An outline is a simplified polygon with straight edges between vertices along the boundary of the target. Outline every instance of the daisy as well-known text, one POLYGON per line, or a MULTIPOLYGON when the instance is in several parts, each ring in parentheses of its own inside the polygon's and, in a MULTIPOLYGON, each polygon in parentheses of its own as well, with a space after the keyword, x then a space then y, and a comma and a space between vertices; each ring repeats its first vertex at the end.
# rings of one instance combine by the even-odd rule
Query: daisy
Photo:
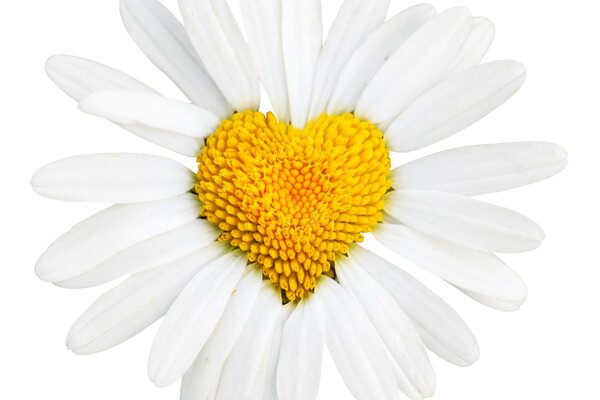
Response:
POLYGON ((128 75, 101 64, 72 56, 52 56, 46 66, 49 77, 87 113, 107 119, 136 135, 185 156, 197 157, 196 172, 164 157, 139 154, 96 154, 72 157, 45 166, 33 175, 32 186, 38 194, 61 200, 117 203, 74 226, 50 246, 35 266, 39 278, 65 288, 87 288, 128 276, 101 297, 77 320, 68 335, 67 346, 77 354, 92 354, 116 346, 164 317, 151 350, 148 376, 158 386, 167 386, 182 378, 181 399, 314 399, 318 394, 322 354, 326 345, 351 393, 358 399, 398 399, 400 391, 415 400, 434 395, 435 377, 425 347, 451 363, 466 367, 477 360, 480 348, 466 324, 445 302, 404 271, 360 245, 366 233, 486 306, 502 310, 517 310, 528 294, 522 280, 494 254, 529 251, 539 246, 545 235, 537 224, 519 213, 477 200, 471 196, 506 190, 548 178, 566 167, 566 153, 554 144, 535 142, 480 145, 446 150, 392 169, 390 153, 415 151, 448 137, 473 124, 511 97, 525 81, 525 67, 511 60, 480 64, 492 41, 495 27, 486 19, 472 16, 466 8, 453 8, 439 13, 430 5, 416 5, 385 21, 389 0, 345 1, 323 45, 320 0, 240 0, 245 37, 224 0, 179 0, 183 25, 156 0, 121 0, 124 25, 144 53, 187 95, 191 103, 169 99, 128 75), (260 113, 260 81, 268 93, 273 113, 260 113))

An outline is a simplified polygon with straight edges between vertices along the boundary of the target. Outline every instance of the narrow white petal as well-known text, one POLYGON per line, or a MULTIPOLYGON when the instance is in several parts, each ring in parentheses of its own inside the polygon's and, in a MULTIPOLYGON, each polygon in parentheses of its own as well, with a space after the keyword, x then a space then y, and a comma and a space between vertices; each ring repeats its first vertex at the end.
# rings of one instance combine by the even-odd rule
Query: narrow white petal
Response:
POLYGON ((132 77, 115 69, 93 61, 78 57, 66 55, 51 56, 47 61, 45 66, 47 74, 56 85, 68 95, 77 101, 90 94, 97 91, 118 89, 125 90, 138 91, 146 93, 156 93, 153 89, 132 77))
POLYGON ((194 220, 198 217, 200 206, 197 196, 189 193, 172 198, 151 202, 116 205, 108 208, 98 213, 76 225, 69 231, 56 240, 41 256, 36 265, 36 274, 44 281, 57 282, 72 278, 87 272, 119 252, 144 240, 171 230, 194 220))
POLYGON ((282 39, 281 0, 241 0, 240 5, 249 43, 249 47, 263 83, 268 94, 275 113, 280 121, 289 122, 289 105, 285 67, 283 57, 282 39))
POLYGON ((472 29, 472 19, 468 10, 461 7, 456 7, 439 14, 428 22, 405 42, 401 48, 389 59, 373 79, 360 98, 356 111, 358 117, 377 123, 389 121, 398 115, 416 99, 429 89, 439 83, 458 54, 472 29))
POLYGON ((233 108, 238 111, 243 111, 249 109, 258 109, 260 100, 259 79, 248 47, 227 3, 221 0, 178 0, 179 5, 188 34, 207 70, 233 108))
POLYGON ((280 398, 277 392, 277 369, 280 358, 284 325, 289 318, 295 307, 295 303, 289 303, 284 306, 280 307, 277 318, 273 325, 272 331, 267 348, 263 355, 261 364, 257 372, 254 385, 247 400, 277 400, 280 398))
POLYGON ((368 35, 383 23, 388 9, 390 0, 372 0, 368 1, 352 0, 345 0, 332 26, 322 50, 316 67, 309 120, 315 119, 327 110, 327 105, 335 88, 336 83, 342 71, 347 64, 350 58, 359 45, 364 42, 368 35))
POLYGON ((514 143, 480 145, 458 148, 437 153, 417 160, 399 167, 392 171, 393 180, 396 188, 422 189, 452 192, 467 195, 476 195, 502 191, 525 185, 546 179, 563 170, 567 164, 567 153, 558 145, 540 142, 522 142, 514 143))
POLYGON ((233 110, 224 97, 204 67, 187 35, 183 25, 157 0, 120 0, 120 10, 124 25, 134 40, 149 59, 171 79, 194 104, 211 112, 221 118, 231 115, 233 110))
POLYGON ((327 108, 329 114, 340 114, 354 110, 364 90, 387 60, 421 27, 437 14, 434 7, 428 4, 420 4, 407 9, 383 24, 369 35, 348 60, 341 72, 337 81, 327 108))
POLYGON ((473 364, 479 357, 479 347, 475 338, 466 324, 452 308, 428 288, 403 270, 364 248, 357 246, 352 249, 351 256, 394 297, 403 310, 412 320, 424 344, 431 350, 448 361, 458 365, 465 366, 473 364))
POLYGON ((134 275, 98 299, 75 323, 69 333, 67 340, 68 347, 77 354, 90 354, 99 352, 115 346, 132 337, 149 326, 165 314, 177 296, 196 272, 212 260, 223 255, 228 248, 220 244, 216 244, 200 251, 160 268, 134 275))
MULTIPOLYGON (((157 92, 135 79, 119 71, 99 63, 81 58, 70 56, 53 56, 46 62, 46 70, 50 78, 56 83, 59 88, 78 102, 90 95, 97 92, 114 90, 133 91, 158 96, 157 92)), ((187 156, 195 156, 199 147, 199 142, 197 138, 145 126, 118 123, 117 125, 142 138, 171 150, 187 156)))
POLYGON ((475 65, 479 64, 488 51, 495 37, 495 27, 493 23, 487 19, 482 17, 473 17, 473 28, 461 51, 450 69, 450 73, 458 72, 475 65))
POLYGON ((215 116, 191 104, 181 103, 155 95, 149 98, 140 93, 137 95, 132 92, 103 91, 94 93, 84 98, 80 104, 80 109, 85 112, 112 120, 139 121, 131 123, 116 123, 136 135, 144 139, 185 156, 194 157, 198 154, 203 144, 203 139, 214 132, 219 123, 215 116), (169 129, 161 129, 162 125, 169 129), (151 102, 144 102, 143 98, 151 102), (142 103, 135 103, 139 99, 142 103))
POLYGON ((271 335, 282 305, 280 296, 270 283, 265 282, 252 311, 224 366, 216 398, 218 400, 245 399, 250 395, 256 378, 262 362, 262 357, 268 348, 271 335))
POLYGON ((328 348, 342 378, 349 390, 357 400, 388 399, 398 399, 398 392, 396 388, 396 379, 389 356, 375 329, 365 314, 357 300, 352 296, 336 282, 326 276, 319 281, 319 286, 315 294, 323 308, 325 321, 326 341, 328 348))
POLYGON ((519 309, 523 303, 522 301, 512 302, 503 301, 498 299, 485 296, 481 295, 481 294, 468 291, 461 288, 457 288, 474 300, 484 305, 497 310, 502 311, 510 312, 519 310, 519 309))
POLYGON ((255 271, 249 271, 246 275, 238 284, 235 291, 232 295, 222 316, 210 337, 192 365, 183 377, 181 389, 181 400, 194 400, 210 398, 215 398, 209 396, 212 389, 216 392, 224 363, 236 342, 253 308, 263 284, 261 274, 255 271))
POLYGON ((160 387, 167 386, 179 379, 190 367, 210 336, 223 313, 232 294, 245 271, 246 258, 242 253, 231 253, 214 261, 199 272, 186 286, 168 311, 153 344, 150 356, 148 370, 151 381, 160 387))
POLYGON ((280 357, 277 372, 277 392, 280 399, 299 400, 312 400, 316 399, 319 389, 323 350, 325 335, 323 312, 316 296, 312 296, 300 302, 284 326, 280 357))
POLYGON ((282 4, 282 39, 284 62, 286 73, 290 109, 291 123, 298 128, 304 128, 308 121, 316 69, 322 45, 322 29, 321 0, 284 0, 282 4))
POLYGON ((420 233, 401 225, 380 224, 374 234, 379 241, 397 253, 452 284, 463 289, 502 301, 522 304, 527 296, 527 290, 521 278, 497 257, 493 254, 467 248, 420 233))
MULTIPOLYGON (((206 400, 216 400, 217 397, 217 393, 219 385, 217 384, 220 382, 216 382, 213 386, 206 400)), ((219 379, 220 381, 220 378, 219 379)))
POLYGON ((454 75, 426 93, 412 104, 398 116, 385 132, 388 145, 391 150, 402 152, 417 150, 446 138, 466 128, 484 117, 502 104, 515 94, 525 81, 526 71, 522 64, 514 61, 497 61, 475 66, 454 75))
POLYGON ((137 273, 159 267, 193 253, 215 241, 219 235, 218 230, 214 225, 204 220, 198 219, 179 227, 140 242, 116 254, 89 271, 73 278, 54 284, 66 288, 85 288, 100 285, 111 281, 125 275, 137 273))
POLYGON ((90 114, 105 118, 114 122, 129 125, 137 125, 157 130, 171 132, 177 135, 184 136, 196 139, 197 145, 191 150, 197 154, 205 137, 213 133, 220 123, 219 119, 213 114, 194 105, 174 100, 158 95, 130 91, 116 90, 96 92, 82 99, 79 103, 80 110, 90 114))
POLYGON ((511 253, 531 250, 537 248, 544 238, 544 233, 536 223, 524 216, 511 210, 486 203, 453 193, 407 189, 392 191, 387 198, 386 211, 402 223, 421 232, 453 243, 482 251, 493 252, 511 253))
MULTIPOLYGON (((416 387, 423 397, 430 397, 434 394, 436 385, 434 372, 422 342, 409 319, 389 292, 384 288, 356 262, 349 258, 340 261, 337 265, 336 272, 341 285, 358 299, 373 325, 394 359, 402 370, 412 386, 416 387)), ((407 391, 410 396, 413 387, 405 388, 401 387, 401 391, 407 391)))
POLYGON ((189 191, 194 187, 196 180, 194 173, 176 161, 158 156, 138 154, 95 154, 71 157, 57 161, 43 167, 34 174, 31 183, 34 189, 38 194, 54 199, 81 202, 98 202, 127 203, 158 200, 178 195, 189 191))
POLYGON ((141 125, 136 125, 116 124, 137 136, 143 139, 167 149, 188 157, 196 157, 198 154, 203 144, 203 140, 195 137, 180 134, 176 132, 161 130, 141 125))

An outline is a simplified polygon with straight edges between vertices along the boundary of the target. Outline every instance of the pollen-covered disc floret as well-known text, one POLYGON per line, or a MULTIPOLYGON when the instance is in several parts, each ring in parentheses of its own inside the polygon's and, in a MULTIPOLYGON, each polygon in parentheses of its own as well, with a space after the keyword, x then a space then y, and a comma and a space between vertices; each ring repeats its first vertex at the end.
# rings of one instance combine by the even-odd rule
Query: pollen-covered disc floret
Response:
POLYGON ((220 239, 246 252, 249 261, 260 266, 264 275, 280 288, 290 301, 302 298, 315 289, 318 278, 324 273, 333 277, 335 256, 347 253, 351 243, 363 241, 363 233, 371 231, 382 218, 384 195, 391 187, 389 154, 380 131, 371 123, 362 121, 351 114, 337 116, 323 115, 304 129, 299 129, 278 121, 271 112, 266 116, 259 112, 249 111, 236 114, 223 122, 213 135, 206 140, 206 145, 198 156, 199 169, 196 190, 203 205, 201 214, 219 227, 222 232, 220 239))

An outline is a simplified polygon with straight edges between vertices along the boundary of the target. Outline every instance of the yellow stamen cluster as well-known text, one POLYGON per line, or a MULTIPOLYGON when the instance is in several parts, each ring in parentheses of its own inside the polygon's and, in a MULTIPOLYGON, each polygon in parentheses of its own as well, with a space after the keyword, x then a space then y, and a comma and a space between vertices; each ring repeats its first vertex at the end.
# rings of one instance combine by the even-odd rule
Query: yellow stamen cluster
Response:
POLYGON ((283 291, 289 301, 301 299, 314 290, 318 278, 323 274, 334 276, 333 265, 337 255, 347 253, 351 243, 363 241, 363 233, 371 231, 382 218, 385 194, 391 187, 389 154, 380 131, 371 123, 362 121, 350 114, 338 116, 323 115, 304 129, 299 129, 278 121, 271 112, 266 116, 259 112, 248 111, 233 115, 230 119, 224 120, 215 133, 209 137, 197 160, 199 166, 196 190, 203 205, 201 215, 219 227, 222 232, 220 239, 244 251, 249 261, 260 266, 264 275, 283 291))

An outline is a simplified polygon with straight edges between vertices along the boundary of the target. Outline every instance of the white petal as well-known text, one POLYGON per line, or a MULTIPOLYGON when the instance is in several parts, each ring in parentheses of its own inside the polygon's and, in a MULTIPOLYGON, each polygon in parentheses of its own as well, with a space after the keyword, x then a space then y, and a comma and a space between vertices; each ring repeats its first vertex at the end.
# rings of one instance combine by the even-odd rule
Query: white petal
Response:
POLYGON ((198 219, 179 227, 140 242, 116 254, 89 271, 73 278, 54 284, 66 288, 85 288, 100 285, 128 274, 137 273, 159 267, 193 253, 215 241, 219 235, 218 230, 214 225, 204 220, 198 219))
POLYGON ((289 122, 289 103, 287 89, 286 75, 283 57, 282 39, 281 0, 241 0, 240 5, 249 42, 249 47, 255 63, 259 69, 260 77, 268 94, 275 113, 280 121, 289 122))
POLYGON ((304 128, 308 121, 316 69, 322 45, 322 29, 321 0, 284 0, 282 4, 282 39, 284 62, 286 71, 291 121, 296 128, 304 128))
POLYGON ((95 154, 71 157, 57 161, 43 167, 34 174, 31 183, 35 191, 39 194, 53 199, 83 202, 98 202, 127 203, 158 200, 178 195, 189 191, 194 187, 196 180, 194 173, 176 161, 158 156, 138 154, 115 154, 95 154))
POLYGON ((178 135, 196 139, 197 145, 191 151, 197 154, 204 138, 213 133, 220 123, 219 119, 209 112, 194 105, 166 98, 162 96, 130 91, 114 90, 96 92, 82 99, 79 104, 80 110, 119 123, 129 125, 137 125, 157 130, 171 132, 178 135))
POLYGON ((183 91, 192 102, 201 107, 222 118, 229 116, 233 110, 205 69, 186 33, 181 23, 157 0, 121 0, 120 5, 121 15, 125 26, 132 37, 141 49, 154 64, 173 80, 176 85, 183 91))
POLYGON ((339 76, 357 47, 363 43, 369 34, 383 23, 388 9, 390 0, 371 0, 367 1, 345 0, 331 28, 318 60, 315 75, 309 119, 315 119, 325 112, 339 76))
POLYGON ((398 393, 396 389, 396 380, 387 351, 374 328, 358 302, 345 290, 338 283, 327 277, 323 277, 319 282, 318 289, 315 294, 324 310, 326 333, 326 341, 328 348, 341 376, 349 390, 357 400, 388 399, 398 399, 398 393))
POLYGON ((476 195, 497 192, 514 188, 546 179, 563 170, 567 164, 567 153, 558 145, 540 142, 522 142, 470 146, 440 152, 417 160, 399 167, 392 171, 393 180, 396 188, 422 189, 452 192, 467 195, 476 195))
POLYGON ((501 311, 505 311, 510 312, 519 310, 519 309, 523 303, 522 301, 512 302, 508 302, 485 296, 465 290, 461 288, 457 288, 468 296, 480 303, 491 308, 501 311))
POLYGON ((183 377, 181 389, 181 400, 194 400, 210 398, 215 398, 209 396, 211 389, 216 393, 222 369, 226 359, 236 342, 253 308, 263 284, 261 274, 250 270, 238 284, 222 316, 210 337, 192 365, 183 377))
POLYGON ((487 19, 482 17, 473 17, 473 28, 461 51, 450 69, 450 73, 458 72, 475 65, 479 64, 489 50, 495 36, 495 27, 493 23, 487 19))
POLYGON ((284 326, 279 363, 277 371, 277 392, 280 399, 299 400, 312 400, 316 399, 319 389, 323 350, 325 335, 323 312, 316 296, 312 296, 299 302, 296 308, 284 326))
POLYGON ((514 61, 496 61, 490 63, 474 66, 450 77, 418 99, 393 121, 385 133, 388 145, 391 150, 403 152, 417 150, 446 138, 466 128, 479 120, 494 110, 515 94, 525 81, 526 73, 523 65, 514 61))
POLYGON ((260 100, 259 79, 247 44, 226 2, 217 0, 178 0, 179 5, 188 34, 206 68, 226 98, 236 111, 244 111, 248 109, 258 109, 260 100))
POLYGON ((400 13, 371 33, 357 49, 347 62, 340 74, 328 106, 328 114, 340 114, 354 110, 364 90, 387 60, 420 28, 429 20, 435 16, 437 10, 428 4, 421 4, 409 8, 400 13))
POLYGON ((217 396, 218 386, 218 381, 212 388, 206 400, 216 400, 217 396))
POLYGON ((203 269, 188 283, 169 310, 154 341, 150 356, 148 369, 150 380, 160 387, 170 385, 182 376, 192 364, 210 336, 223 313, 232 294, 245 271, 246 257, 240 253, 231 253, 214 261, 203 269))
POLYGON ((421 232, 456 244, 483 251, 509 253, 526 251, 538 248, 544 237, 544 233, 536 223, 526 217, 511 210, 486 203, 453 193, 407 189, 392 191, 387 198, 386 211, 402 223, 421 232))
POLYGON ((373 253, 359 246, 355 246, 352 250, 351 256, 394 297, 405 313, 411 318, 425 345, 431 350, 448 361, 464 367, 473 364, 479 357, 479 348, 476 340, 469 328, 456 312, 438 296, 420 282, 404 271, 373 253))
POLYGON ((99 352, 117 345, 139 333, 164 315, 177 296, 197 271, 212 260, 223 255, 227 248, 221 244, 216 244, 200 251, 160 268, 134 275, 98 299, 75 323, 69 333, 67 340, 68 347, 77 354, 90 354, 99 352))
POLYGON ((252 311, 244 327, 224 366, 216 398, 218 400, 246 399, 250 394, 262 361, 262 356, 268 348, 271 335, 282 305, 280 296, 270 283, 265 282, 252 311))
MULTIPOLYGON (((389 292, 384 288, 351 258, 341 260, 336 265, 336 272, 341 285, 357 298, 391 354, 413 386, 417 388, 423 397, 430 397, 434 395, 436 385, 434 372, 422 342, 409 319, 389 292)), ((413 388, 408 388, 409 395, 413 388)))
MULTIPOLYGON (((46 62, 46 70, 51 79, 56 83, 59 88, 77 101, 79 101, 95 92, 110 90, 117 90, 134 91, 157 95, 156 91, 126 74, 99 63, 81 58, 70 56, 53 56, 46 62)), ((184 155, 189 156, 196 156, 199 144, 197 138, 138 125, 118 124, 119 126, 144 139, 184 155)))
POLYGON ((445 75, 449 67, 460 51, 472 28, 472 19, 467 9, 460 7, 456 7, 439 14, 428 22, 405 42, 403 46, 390 58, 373 79, 360 98, 356 111, 358 117, 377 123, 389 121, 395 117, 426 91, 437 84, 445 75))
POLYGON ((198 217, 200 206, 197 196, 190 194, 185 194, 176 197, 158 201, 132 204, 116 205, 108 208, 98 213, 76 225, 69 231, 56 240, 42 255, 36 265, 36 274, 44 281, 57 282, 72 278, 90 270, 119 252, 144 240, 171 230, 194 220, 198 217))
POLYGON ((283 331, 284 325, 290 316, 295 307, 295 303, 288 303, 280 308, 277 318, 273 325, 272 333, 268 342, 267 348, 263 355, 261 364, 257 372, 254 385, 247 400, 278 400, 279 398, 277 391, 277 369, 281 351, 283 331))
POLYGON ((158 145, 164 148, 178 153, 184 156, 191 157, 196 157, 198 154, 203 144, 203 140, 190 136, 184 135, 171 131, 166 131, 140 125, 136 125, 116 124, 143 139, 158 145))
POLYGON ((125 90, 137 91, 157 94, 153 89, 132 77, 108 66, 89 60, 73 56, 63 55, 49 57, 45 66, 48 75, 56 85, 68 95, 77 101, 90 94, 97 91, 118 89, 125 90))
POLYGON ((497 257, 493 254, 470 249, 417 232, 401 225, 380 224, 374 234, 378 240, 392 250, 405 257, 416 264, 454 285, 463 289, 489 297, 504 301, 522 304, 527 296, 527 290, 521 278, 517 275, 497 257))

